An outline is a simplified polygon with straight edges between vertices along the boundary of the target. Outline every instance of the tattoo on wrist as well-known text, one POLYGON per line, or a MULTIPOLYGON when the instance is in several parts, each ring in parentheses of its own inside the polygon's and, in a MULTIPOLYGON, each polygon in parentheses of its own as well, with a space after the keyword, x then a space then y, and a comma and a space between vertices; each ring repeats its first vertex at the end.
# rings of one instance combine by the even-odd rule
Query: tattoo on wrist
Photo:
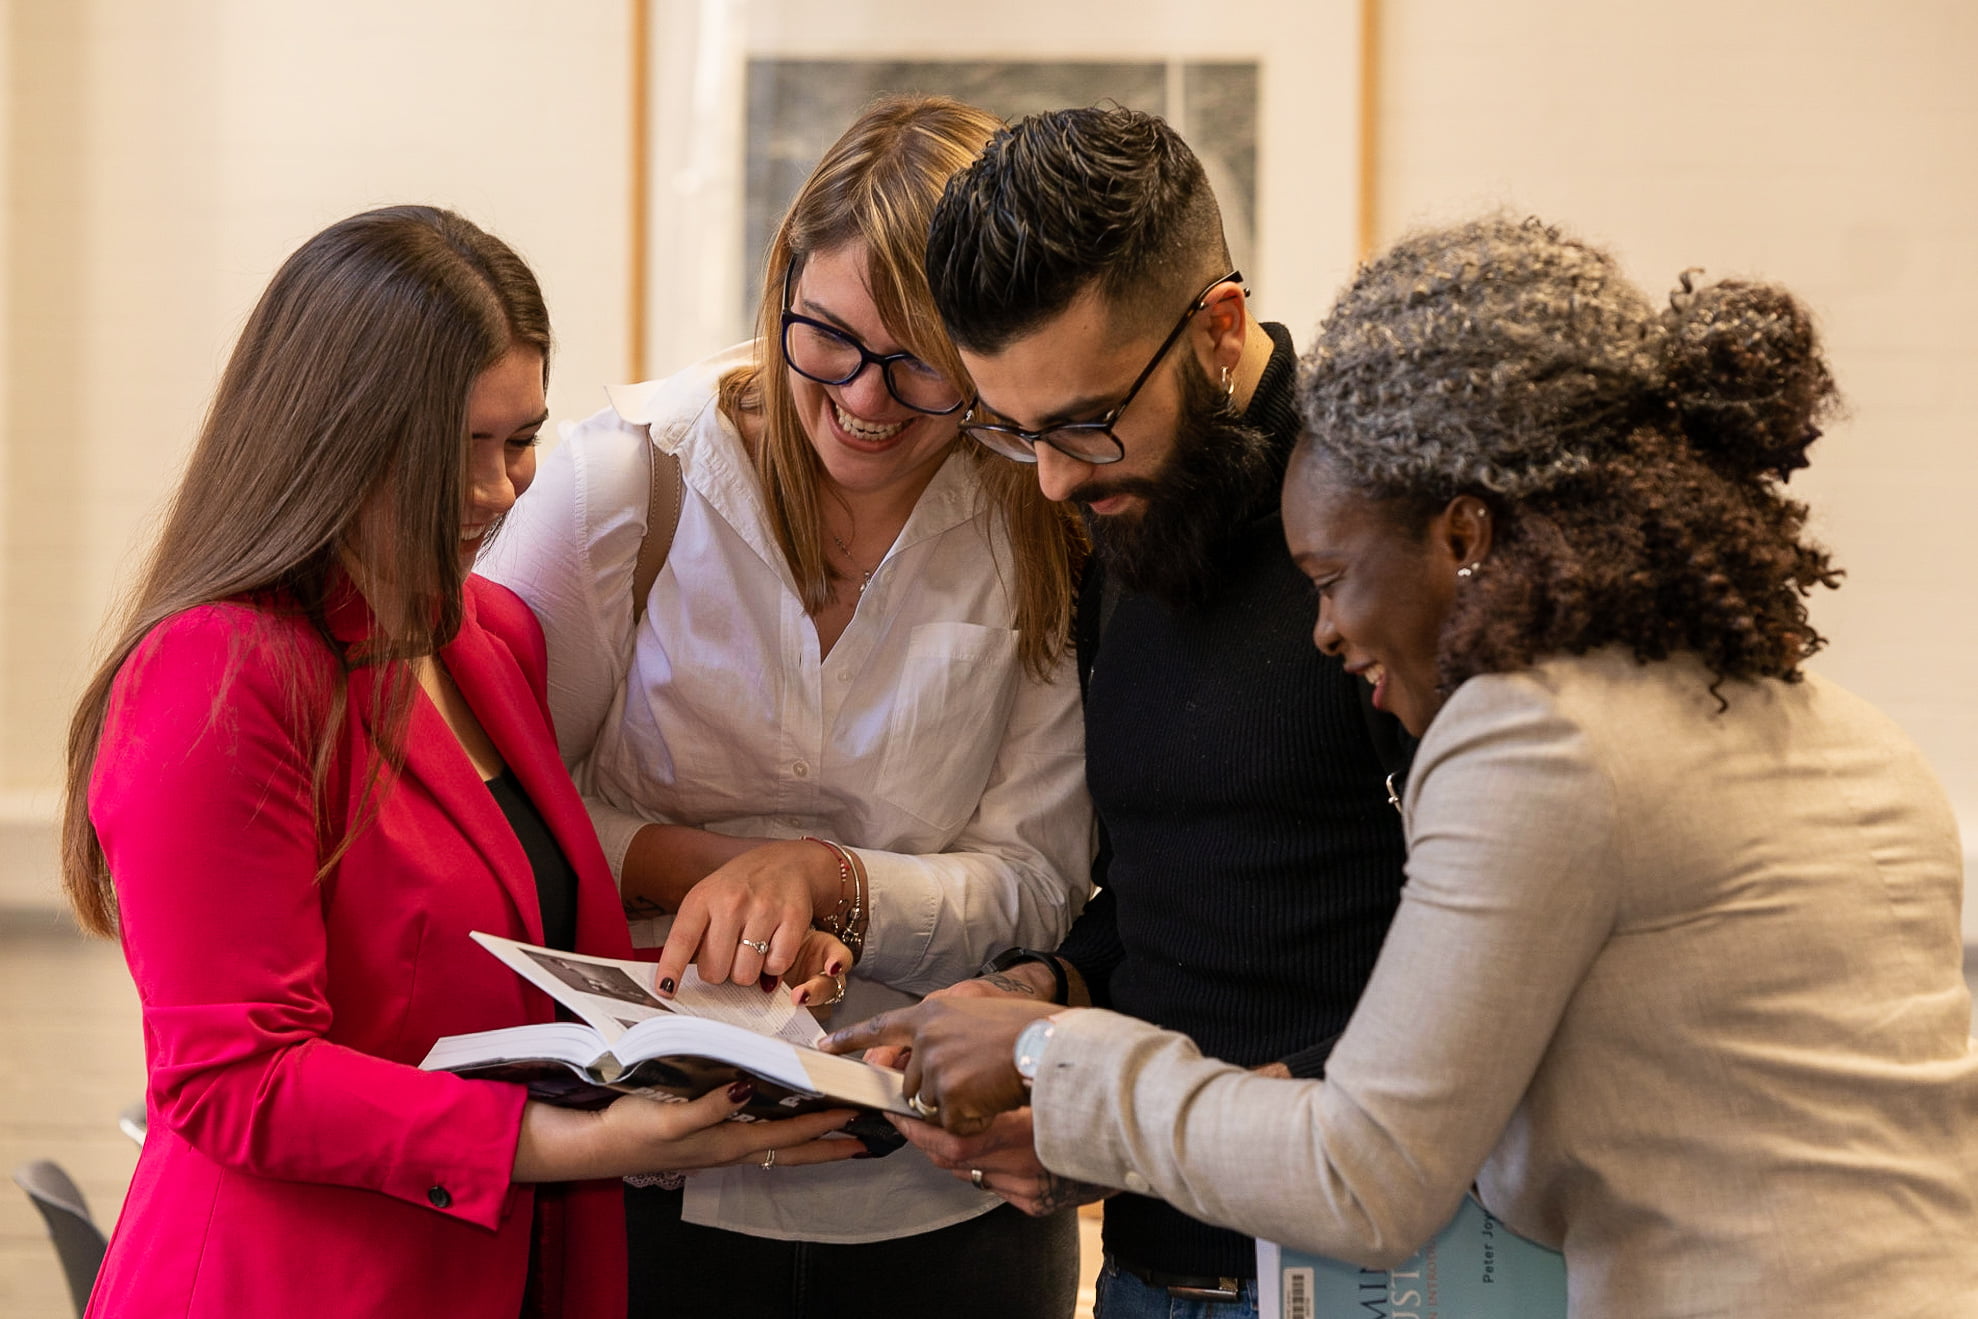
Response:
POLYGON ((1047 1171, 1043 1175, 1043 1185, 1035 1198, 1036 1208, 1033 1212, 1039 1216, 1046 1215, 1061 1209, 1094 1202, 1108 1197, 1115 1193, 1113 1189, 1102 1185, 1065 1178, 1047 1171))
POLYGON ((1006 972, 991 972, 979 978, 1002 991, 1033 997, 1037 997, 1037 990, 1033 985, 1006 972))

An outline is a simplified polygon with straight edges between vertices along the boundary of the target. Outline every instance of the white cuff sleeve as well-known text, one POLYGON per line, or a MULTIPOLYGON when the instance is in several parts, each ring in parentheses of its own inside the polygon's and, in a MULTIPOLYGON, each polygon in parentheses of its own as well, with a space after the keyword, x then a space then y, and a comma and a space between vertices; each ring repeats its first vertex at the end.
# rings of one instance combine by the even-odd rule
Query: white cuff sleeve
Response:
POLYGON ((635 836, 649 821, 636 814, 619 809, 596 797, 586 795, 584 802, 615 881, 622 890, 623 882, 622 869, 626 855, 635 836))

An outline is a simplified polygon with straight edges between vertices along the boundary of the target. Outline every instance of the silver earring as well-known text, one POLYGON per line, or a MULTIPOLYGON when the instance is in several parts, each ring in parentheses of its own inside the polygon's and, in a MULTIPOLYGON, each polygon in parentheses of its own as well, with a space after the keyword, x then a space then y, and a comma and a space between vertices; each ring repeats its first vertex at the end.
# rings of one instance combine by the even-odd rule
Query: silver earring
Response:
POLYGON ((1479 562, 1459 568, 1456 574, 1460 579, 1468 579, 1472 577, 1477 569, 1481 566, 1479 562))
POLYGON ((1230 369, 1225 365, 1221 370, 1221 382, 1226 398, 1233 398, 1234 383, 1230 369))

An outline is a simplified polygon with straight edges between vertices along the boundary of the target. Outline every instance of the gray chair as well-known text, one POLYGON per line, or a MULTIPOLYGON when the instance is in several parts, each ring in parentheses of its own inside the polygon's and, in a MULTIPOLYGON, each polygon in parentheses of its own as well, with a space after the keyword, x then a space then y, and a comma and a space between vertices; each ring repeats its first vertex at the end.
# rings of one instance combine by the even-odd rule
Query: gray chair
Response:
POLYGON ((68 1284, 76 1314, 82 1316, 106 1251, 106 1238, 94 1222, 81 1192, 60 1166, 49 1160, 35 1160, 16 1167, 12 1175, 45 1219, 68 1284))

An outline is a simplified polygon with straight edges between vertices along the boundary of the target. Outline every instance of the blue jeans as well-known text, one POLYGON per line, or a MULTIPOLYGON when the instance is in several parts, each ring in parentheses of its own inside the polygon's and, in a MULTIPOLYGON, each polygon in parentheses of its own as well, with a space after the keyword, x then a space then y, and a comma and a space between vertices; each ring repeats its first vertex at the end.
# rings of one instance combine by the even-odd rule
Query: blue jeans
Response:
POLYGON ((1095 1319, 1244 1319, 1258 1314, 1257 1282, 1253 1279, 1243 1280, 1241 1300, 1213 1301, 1172 1297, 1165 1288, 1151 1286, 1134 1275, 1119 1268, 1109 1254, 1105 1259, 1096 1282, 1095 1319))

